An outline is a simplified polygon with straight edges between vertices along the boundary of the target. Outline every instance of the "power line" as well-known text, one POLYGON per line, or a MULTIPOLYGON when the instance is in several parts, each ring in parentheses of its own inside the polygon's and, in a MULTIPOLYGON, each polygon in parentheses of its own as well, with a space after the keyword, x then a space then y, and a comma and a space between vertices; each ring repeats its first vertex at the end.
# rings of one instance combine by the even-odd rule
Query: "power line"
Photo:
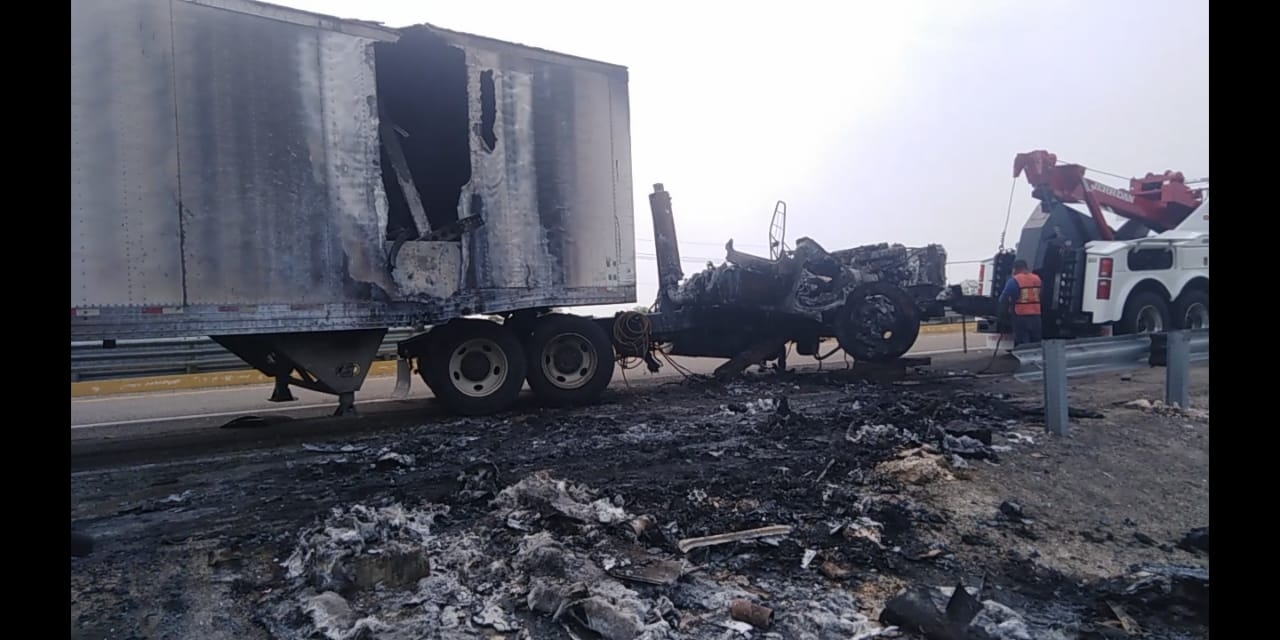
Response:
POLYGON ((1109 172, 1101 170, 1091 168, 1087 168, 1088 171, 1099 174, 1118 179, 1127 181, 1132 179, 1132 177, 1128 177, 1114 173, 1109 172))
MULTIPOLYGON (((685 256, 681 255, 681 262, 689 264, 710 262, 715 263, 716 259, 696 256, 685 256)), ((990 260, 990 258, 985 259, 960 260, 950 261, 946 261, 946 265, 978 264, 990 260)), ((637 259, 642 259, 650 261, 656 261, 656 254, 636 252, 637 259)))
MULTIPOLYGON (((714 246, 722 249, 726 243, 721 243, 701 241, 693 241, 681 240, 678 244, 684 245, 714 246)), ((766 249, 767 245, 746 243, 741 243, 734 241, 735 247, 746 247, 762 249, 766 249)), ((655 240, 648 238, 636 238, 637 242, 653 243, 655 240)))
MULTIPOLYGON (((715 262, 720 259, 698 256, 681 255, 681 263, 694 263, 715 262)), ((978 264, 991 259, 959 260, 948 261, 944 264, 951 265, 978 264)), ((680 245, 691 245, 723 247, 723 244, 710 242, 686 241, 681 240, 680 245)), ((656 260, 656 254, 649 252, 637 252, 635 257, 650 260, 656 260)), ((766 245, 759 245, 735 242, 735 247, 767 249, 766 245)), ((654 242, 650 238, 636 238, 636 242, 654 242)))

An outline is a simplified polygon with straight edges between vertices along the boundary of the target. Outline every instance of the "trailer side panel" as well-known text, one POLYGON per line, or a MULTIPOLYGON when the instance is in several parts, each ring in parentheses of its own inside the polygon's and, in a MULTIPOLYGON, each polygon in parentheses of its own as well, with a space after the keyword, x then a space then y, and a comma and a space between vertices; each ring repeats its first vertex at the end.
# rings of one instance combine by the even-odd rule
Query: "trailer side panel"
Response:
POLYGON ((174 103, 169 3, 152 0, 122 0, 113 3, 73 0, 71 26, 71 306, 144 305, 177 307, 184 303, 178 200, 178 155, 174 103))
POLYGON ((176 87, 188 300, 193 304, 242 305, 275 303, 328 303, 370 300, 369 284, 388 290, 385 258, 380 251, 387 215, 378 175, 379 146, 374 108, 376 97, 372 56, 366 54, 370 40, 183 2, 173 4, 176 87))

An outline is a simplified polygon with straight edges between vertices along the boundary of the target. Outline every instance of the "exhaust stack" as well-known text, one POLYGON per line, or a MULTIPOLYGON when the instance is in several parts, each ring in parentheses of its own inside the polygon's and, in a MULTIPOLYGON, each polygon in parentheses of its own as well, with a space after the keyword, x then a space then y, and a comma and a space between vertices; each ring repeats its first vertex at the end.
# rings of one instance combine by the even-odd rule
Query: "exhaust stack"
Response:
POLYGON ((664 188, 663 183, 654 184, 654 191, 649 197, 655 236, 655 249, 659 281, 659 309, 673 306, 672 294, 683 278, 682 269, 670 195, 664 188))

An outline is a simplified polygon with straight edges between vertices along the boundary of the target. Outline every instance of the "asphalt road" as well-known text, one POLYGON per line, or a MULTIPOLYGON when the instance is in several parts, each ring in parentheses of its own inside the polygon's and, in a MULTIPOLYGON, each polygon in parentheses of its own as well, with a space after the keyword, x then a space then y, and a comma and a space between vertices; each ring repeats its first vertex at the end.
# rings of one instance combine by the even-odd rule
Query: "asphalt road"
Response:
MULTIPOLYGON (((177 422, 188 428, 202 428, 225 423, 239 416, 252 415, 285 415, 296 418, 311 418, 331 415, 336 407, 336 397, 295 388, 293 392, 297 400, 289 403, 273 403, 266 401, 272 391, 270 384, 235 387, 72 399, 71 404, 71 428, 83 435, 87 430, 128 431, 146 430, 146 426, 173 428, 177 422)), ((415 375, 408 400, 393 400, 391 396, 395 381, 394 377, 369 378, 357 396, 357 409, 363 414, 410 409, 430 398, 432 394, 415 375)), ((962 335, 958 333, 921 334, 912 355, 935 355, 962 351, 962 335)), ((639 384, 678 377, 682 374, 665 363, 659 374, 650 374, 643 368, 615 372, 613 385, 639 384)), ((692 373, 709 374, 724 360, 676 358, 677 362, 692 373)), ((818 364, 813 358, 791 355, 788 366, 799 367, 818 364)), ((985 346, 982 336, 969 335, 969 351, 974 352, 985 346)), ((826 361, 822 366, 843 367, 846 362, 838 355, 826 361)))

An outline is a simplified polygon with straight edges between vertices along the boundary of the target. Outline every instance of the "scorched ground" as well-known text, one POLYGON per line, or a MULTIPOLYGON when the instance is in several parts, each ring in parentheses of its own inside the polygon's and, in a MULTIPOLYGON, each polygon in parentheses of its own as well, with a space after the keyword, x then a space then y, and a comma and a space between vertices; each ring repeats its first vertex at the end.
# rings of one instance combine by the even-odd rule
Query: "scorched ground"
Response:
POLYGON ((1073 384, 1074 433, 1066 441, 1047 438, 1037 420, 1038 388, 959 372, 968 363, 951 362, 893 380, 870 381, 845 371, 760 376, 726 384, 696 381, 613 390, 599 406, 417 424, 412 417, 379 418, 386 426, 357 436, 308 438, 302 424, 263 427, 295 430, 266 447, 176 460, 160 446, 149 460, 96 464, 72 475, 72 523, 98 540, 94 554, 71 564, 71 627, 78 638, 773 638, 967 637, 982 638, 1207 638, 1207 529, 1208 505, 1208 368, 1195 370, 1192 411, 1172 411, 1142 401, 1160 397, 1161 370, 1106 376, 1073 384), (958 583, 982 603, 962 636, 938 627, 921 636, 920 602, 942 608, 958 583), (776 526, 773 536, 691 548, 688 539, 776 526), (741 621, 730 614, 735 599, 768 608, 774 617, 741 621))

